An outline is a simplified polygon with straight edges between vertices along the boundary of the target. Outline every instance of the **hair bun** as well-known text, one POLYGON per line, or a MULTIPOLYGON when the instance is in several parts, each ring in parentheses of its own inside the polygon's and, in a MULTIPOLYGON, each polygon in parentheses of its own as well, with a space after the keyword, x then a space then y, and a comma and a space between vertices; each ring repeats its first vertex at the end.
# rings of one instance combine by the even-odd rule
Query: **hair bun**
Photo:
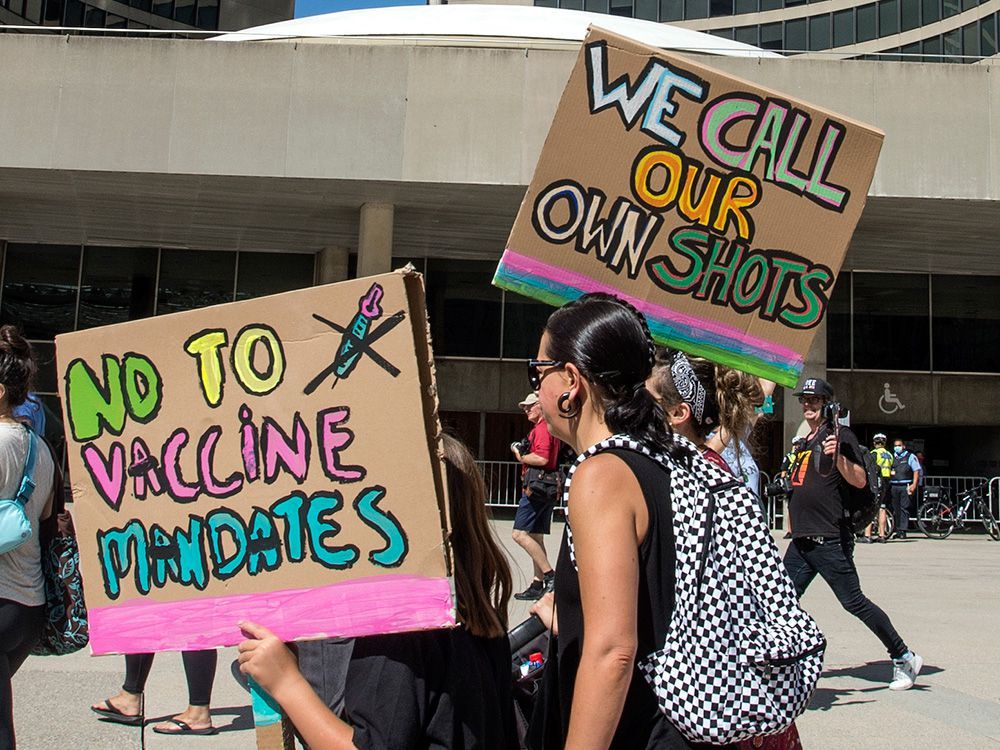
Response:
POLYGON ((22 404, 26 399, 37 369, 31 347, 17 326, 7 324, 0 326, 0 382, 5 388, 7 405, 13 407, 22 404))

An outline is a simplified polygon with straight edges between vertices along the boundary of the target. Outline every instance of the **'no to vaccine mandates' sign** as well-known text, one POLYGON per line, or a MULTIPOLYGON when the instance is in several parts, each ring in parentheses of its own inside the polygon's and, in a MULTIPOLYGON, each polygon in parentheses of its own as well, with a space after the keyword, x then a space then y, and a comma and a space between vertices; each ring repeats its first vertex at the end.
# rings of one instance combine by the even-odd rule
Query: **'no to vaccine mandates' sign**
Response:
POLYGON ((134 653, 231 645, 242 639, 236 623, 245 618, 265 624, 285 640, 325 636, 356 636, 454 625, 454 607, 444 544, 445 492, 437 445, 438 421, 421 277, 415 274, 396 273, 59 336, 56 341, 77 526, 94 653, 134 653))

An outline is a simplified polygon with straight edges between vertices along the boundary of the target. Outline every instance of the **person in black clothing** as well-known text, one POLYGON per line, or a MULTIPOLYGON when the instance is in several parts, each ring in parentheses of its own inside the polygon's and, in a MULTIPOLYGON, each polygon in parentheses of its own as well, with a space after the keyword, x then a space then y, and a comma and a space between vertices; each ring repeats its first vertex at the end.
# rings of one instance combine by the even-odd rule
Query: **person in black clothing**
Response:
POLYGON ((867 480, 857 439, 850 429, 836 424, 836 416, 828 420, 823 417, 824 406, 833 399, 833 389, 824 379, 808 378, 797 395, 802 406, 803 416, 810 428, 805 447, 792 476, 791 514, 793 537, 783 560, 800 598, 817 574, 827 582, 844 608, 863 622, 881 640, 893 661, 894 670, 889 689, 904 690, 912 687, 923 662, 922 658, 909 650, 885 613, 862 593, 858 573, 853 560, 854 541, 844 503, 847 484, 859 488, 866 486, 867 480))
MULTIPOLYGON (((665 718, 638 667, 638 661, 662 646, 666 631, 657 633, 657 621, 668 622, 673 608, 675 559, 668 470, 648 456, 630 450, 612 449, 586 457, 577 464, 570 483, 567 522, 556 568, 554 594, 547 594, 532 608, 553 630, 539 703, 528 734, 531 748, 689 748, 693 745, 665 718)), ((644 385, 652 370, 654 350, 644 318, 630 305, 608 294, 588 294, 556 311, 547 322, 536 359, 529 361, 529 373, 551 433, 581 453, 616 434, 624 434, 651 449, 689 458, 691 451, 674 442, 666 426, 664 414, 644 385)))
POLYGON ((442 442, 446 461, 451 535, 459 626, 452 629, 367 637, 355 639, 344 686, 342 717, 335 714, 305 680, 288 648, 268 629, 250 622, 239 623, 248 639, 239 645, 240 670, 256 680, 280 705, 311 750, 450 748, 457 750, 515 750, 518 744, 513 709, 506 607, 512 591, 511 575, 504 554, 490 531, 485 506, 486 488, 471 453, 459 441, 445 434, 442 442))

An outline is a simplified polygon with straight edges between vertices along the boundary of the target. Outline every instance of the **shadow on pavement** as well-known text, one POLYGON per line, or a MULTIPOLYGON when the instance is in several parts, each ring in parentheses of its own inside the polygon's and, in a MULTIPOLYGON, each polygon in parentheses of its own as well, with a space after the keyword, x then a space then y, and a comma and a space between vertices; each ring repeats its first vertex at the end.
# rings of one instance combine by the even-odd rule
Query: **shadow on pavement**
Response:
MULTIPOLYGON (((212 708, 210 712, 218 734, 237 731, 254 730, 254 725, 252 711, 250 706, 234 706, 230 707, 212 708), (230 721, 221 721, 220 718, 233 717, 230 721)), ((175 714, 166 714, 159 717, 146 717, 147 728, 153 725, 170 720, 175 714)), ((177 734, 185 734, 183 731, 177 734)))
MULTIPOLYGON (((872 687, 858 688, 834 688, 818 687, 807 710, 826 711, 836 707, 873 702, 875 697, 865 698, 867 694, 888 690, 888 685, 891 675, 891 666, 889 661, 876 661, 863 664, 824 670, 822 678, 848 677, 876 684, 872 687)), ((944 672, 942 668, 925 663, 920 674, 924 676, 944 672)), ((911 690, 922 691, 929 690, 929 686, 923 685, 918 682, 911 690)))

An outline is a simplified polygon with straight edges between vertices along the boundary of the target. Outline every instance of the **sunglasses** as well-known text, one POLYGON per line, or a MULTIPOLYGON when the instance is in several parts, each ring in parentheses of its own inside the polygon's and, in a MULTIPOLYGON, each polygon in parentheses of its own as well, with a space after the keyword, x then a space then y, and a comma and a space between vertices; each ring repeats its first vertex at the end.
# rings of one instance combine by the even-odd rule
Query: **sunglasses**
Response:
POLYGON ((527 363, 529 384, 532 390, 536 391, 540 389, 541 383, 545 376, 549 372, 564 366, 564 362, 549 360, 541 360, 529 359, 527 363), (548 367, 545 373, 540 373, 538 367, 548 367))
POLYGON ((823 401, 823 398, 819 396, 799 396, 797 401, 801 404, 814 403, 818 403, 823 401))

